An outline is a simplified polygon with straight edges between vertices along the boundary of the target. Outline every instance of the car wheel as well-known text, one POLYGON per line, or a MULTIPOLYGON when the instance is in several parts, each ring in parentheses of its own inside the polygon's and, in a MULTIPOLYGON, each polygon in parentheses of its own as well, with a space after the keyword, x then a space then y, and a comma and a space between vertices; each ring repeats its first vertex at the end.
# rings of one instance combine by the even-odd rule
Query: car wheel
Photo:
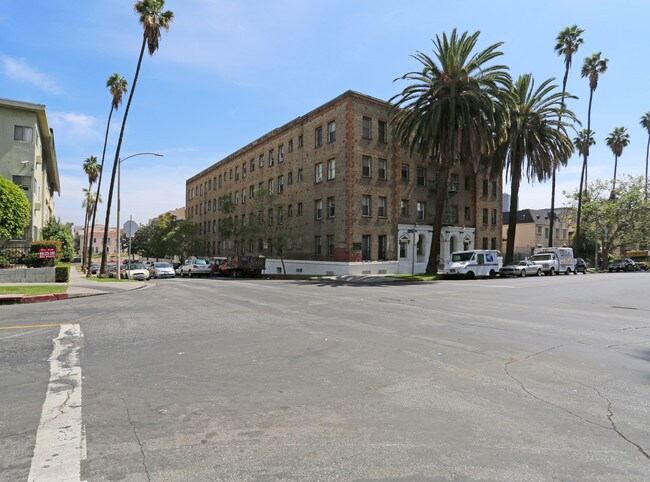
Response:
POLYGON ((542 274, 542 273, 541 269, 538 269, 536 275, 536 276, 540 277, 542 274))
POLYGON ((192 276, 192 272, 190 269, 188 272, 188 278, 191 278, 192 276))
POLYGON ((549 276, 554 276, 555 272, 554 268, 550 268, 549 272, 549 276))
POLYGON ((489 277, 493 279, 494 278, 496 277, 496 272, 494 270, 490 270, 489 275, 489 277))
POLYGON ((564 274, 569 275, 573 274, 572 273, 572 269, 571 268, 567 268, 566 273, 564 274))
POLYGON ((519 277, 525 277, 526 275, 526 271, 525 269, 521 269, 519 273, 519 277))
POLYGON ((473 271, 468 271, 467 275, 467 279, 474 279, 475 277, 475 275, 473 271))

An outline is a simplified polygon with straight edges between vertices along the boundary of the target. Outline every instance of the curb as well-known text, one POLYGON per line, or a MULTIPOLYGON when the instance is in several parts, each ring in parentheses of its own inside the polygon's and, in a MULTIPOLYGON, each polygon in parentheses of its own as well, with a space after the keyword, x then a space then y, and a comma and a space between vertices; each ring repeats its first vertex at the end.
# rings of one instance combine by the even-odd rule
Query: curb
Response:
MULTIPOLYGON (((0 305, 19 304, 28 304, 46 302, 97 296, 115 294, 120 292, 101 292, 99 293, 74 293, 70 294, 66 293, 51 294, 33 295, 28 296, 20 294, 10 294, 0 295, 0 305)), ((123 290, 123 292, 133 291, 146 288, 148 287, 145 283, 144 285, 132 288, 133 289, 123 290)))

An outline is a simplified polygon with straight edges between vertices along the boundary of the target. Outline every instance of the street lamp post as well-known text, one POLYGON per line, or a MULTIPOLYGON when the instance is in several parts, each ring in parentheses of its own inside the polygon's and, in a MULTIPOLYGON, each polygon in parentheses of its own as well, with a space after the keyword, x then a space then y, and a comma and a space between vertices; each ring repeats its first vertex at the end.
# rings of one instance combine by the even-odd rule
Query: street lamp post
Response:
POLYGON ((117 245, 116 268, 116 276, 118 280, 121 278, 120 263, 121 248, 120 223, 120 190, 121 168, 121 163, 130 158, 138 156, 146 155, 150 155, 160 157, 164 155, 156 152, 142 152, 140 153, 132 154, 122 159, 118 159, 117 188, 117 245))
POLYGON ((414 274, 414 268, 416 253, 417 228, 417 222, 412 229, 407 230, 408 233, 412 234, 412 258, 411 275, 413 278, 414 274))

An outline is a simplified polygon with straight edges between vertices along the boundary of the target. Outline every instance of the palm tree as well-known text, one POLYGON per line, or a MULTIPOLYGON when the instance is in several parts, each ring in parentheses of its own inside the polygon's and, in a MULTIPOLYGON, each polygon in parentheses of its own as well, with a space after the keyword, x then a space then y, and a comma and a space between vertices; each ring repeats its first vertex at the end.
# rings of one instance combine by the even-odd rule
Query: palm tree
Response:
POLYGON ((623 127, 616 127, 609 135, 606 139, 606 144, 612 151, 615 157, 615 161, 614 174, 611 194, 610 195, 610 199, 615 199, 616 180, 617 170, 617 163, 618 159, 622 154, 624 148, 629 145, 630 140, 630 136, 626 133, 626 129, 623 127))
POLYGON ((648 140, 646 153, 645 176, 645 199, 647 203, 648 197, 648 162, 650 151, 650 111, 641 117, 640 123, 642 127, 646 129, 648 133, 648 140))
MULTIPOLYGON (((83 170, 88 177, 89 185, 88 190, 87 188, 88 193, 92 193, 92 184, 96 182, 100 172, 100 167, 95 156, 90 156, 83 162, 83 170)), ((88 235, 88 226, 90 218, 92 203, 87 205, 84 222, 84 241, 82 249, 82 267, 85 267, 85 259, 87 251, 86 248, 89 236, 88 235)))
MULTIPOLYGON (((588 147, 583 154, 583 166, 580 185, 586 188, 587 180, 588 159, 589 151, 588 146, 591 145, 589 138, 591 134, 591 112, 593 95, 597 87, 600 74, 605 73, 607 69, 608 59, 601 57, 601 51, 585 58, 581 72, 581 78, 587 77, 589 81, 590 93, 588 108, 587 137, 585 145, 588 147)), ((578 213, 576 222, 575 243, 577 257, 579 254, 581 211, 581 203, 582 193, 579 194, 578 213)))
MULTIPOLYGON (((114 72, 108 79, 105 86, 108 88, 112 98, 106 130, 101 162, 100 173, 97 188, 98 197, 101 190, 101 185, 105 156, 112 115, 112 113, 118 109, 122 102, 123 94, 128 91, 128 84, 126 80, 118 74, 114 72)), ((90 277, 91 273, 92 253, 94 232, 97 210, 97 203, 93 205, 92 222, 90 233, 88 253, 88 262, 87 277, 90 277)))
MULTIPOLYGON (((113 191, 122 142, 127 119, 137 82, 144 53, 145 47, 148 47, 148 51, 151 57, 158 50, 161 33, 161 29, 169 30, 169 26, 174 17, 173 11, 164 11, 165 0, 142 0, 135 3, 134 9, 143 28, 143 37, 135 74, 125 110, 113 164, 107 203, 105 226, 102 247, 102 254, 100 271, 102 275, 107 275, 107 253, 106 248, 107 244, 113 191)), ((120 228, 118 225, 118 234, 120 228)))
POLYGON ((422 64, 422 70, 408 73, 396 80, 407 80, 412 83, 390 100, 396 100, 394 123, 396 136, 402 147, 408 147, 411 155, 417 153, 434 164, 439 171, 435 200, 431 246, 426 273, 437 273, 443 215, 451 166, 462 163, 474 165, 475 170, 482 156, 486 156, 494 149, 505 126, 507 113, 503 105, 502 98, 510 81, 506 66, 488 64, 503 53, 498 50, 502 43, 493 44, 484 50, 473 53, 480 33, 458 35, 455 28, 449 37, 445 34, 434 40, 434 58, 419 52, 413 57, 422 64))
MULTIPOLYGON (((584 129, 578 132, 577 136, 573 139, 573 143, 578 152, 579 156, 583 157, 588 156, 590 147, 596 144, 595 135, 595 131, 588 131, 584 129)), ((581 218, 583 188, 583 184, 585 181, 585 165, 583 161, 581 177, 578 194, 577 220, 581 218)), ((577 239, 574 244, 577 250, 577 239)))
MULTIPOLYGON (((571 27, 567 27, 559 33, 556 39, 556 44, 554 49, 557 54, 564 57, 565 71, 562 86, 562 105, 564 106, 565 97, 569 71, 572 63, 572 55, 577 52, 579 47, 583 42, 581 35, 584 31, 578 28, 576 24, 571 27)), ((553 247, 553 239, 555 212, 555 198, 557 165, 553 165, 552 170, 552 184, 551 205, 549 225, 549 238, 548 245, 553 247)), ((568 159, 560 159, 561 165, 566 165, 568 159)))
POLYGON ((509 179, 511 186, 510 212, 507 235, 505 263, 511 263, 514 256, 514 246, 516 230, 516 213, 520 184, 524 173, 529 183, 535 179, 541 182, 551 177, 554 167, 559 160, 566 159, 573 153, 573 145, 566 132, 566 127, 570 125, 562 117, 573 123, 578 121, 574 113, 565 109, 563 99, 567 94, 557 90, 557 86, 552 83, 555 79, 548 79, 536 88, 532 74, 524 74, 519 77, 512 87, 509 120, 506 138, 492 157, 493 164, 497 166, 505 164, 506 175, 509 179))

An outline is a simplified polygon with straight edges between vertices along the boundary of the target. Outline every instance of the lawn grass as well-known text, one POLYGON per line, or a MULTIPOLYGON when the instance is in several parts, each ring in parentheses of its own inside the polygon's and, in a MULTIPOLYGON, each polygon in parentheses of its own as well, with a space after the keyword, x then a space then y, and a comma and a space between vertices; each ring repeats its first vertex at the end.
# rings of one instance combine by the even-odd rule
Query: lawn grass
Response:
POLYGON ((404 280, 415 280, 426 281, 439 280, 443 278, 440 274, 433 275, 425 274, 416 274, 412 276, 409 274, 394 274, 396 275, 391 275, 391 277, 404 280))
POLYGON ((5 294, 22 294, 27 296, 47 294, 52 294, 67 293, 67 285, 29 285, 27 286, 6 286, 0 287, 0 295, 5 294))
POLYGON ((95 276, 91 276, 91 277, 85 279, 98 282, 135 282, 138 280, 124 279, 122 278, 118 280, 117 278, 99 278, 95 276))

